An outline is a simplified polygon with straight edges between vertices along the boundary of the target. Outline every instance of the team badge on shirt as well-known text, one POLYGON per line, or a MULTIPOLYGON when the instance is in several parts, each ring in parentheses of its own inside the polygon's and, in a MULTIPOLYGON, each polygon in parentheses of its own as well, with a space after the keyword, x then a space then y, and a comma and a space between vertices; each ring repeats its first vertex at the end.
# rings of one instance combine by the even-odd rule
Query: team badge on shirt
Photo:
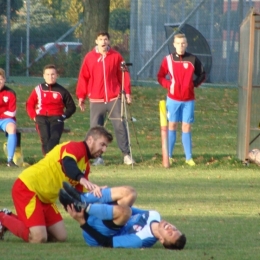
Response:
POLYGON ((58 94, 57 93, 53 93, 53 97, 55 100, 58 96, 58 94))
POLYGON ((8 96, 3 96, 3 100, 6 104, 8 101, 8 96))
POLYGON ((187 69, 188 67, 188 63, 186 62, 187 63, 183 63, 184 68, 187 69))

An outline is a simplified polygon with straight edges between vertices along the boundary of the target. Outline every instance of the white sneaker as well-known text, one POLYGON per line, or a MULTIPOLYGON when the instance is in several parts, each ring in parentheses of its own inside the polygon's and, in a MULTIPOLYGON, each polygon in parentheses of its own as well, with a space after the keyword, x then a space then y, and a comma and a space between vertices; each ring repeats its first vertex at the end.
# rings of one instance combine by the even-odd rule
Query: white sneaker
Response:
POLYGON ((124 158, 124 164, 128 165, 135 164, 135 162, 133 158, 132 159, 130 155, 125 155, 124 158))
POLYGON ((104 161, 102 157, 97 157, 99 158, 96 158, 92 164, 93 166, 104 165, 104 161))

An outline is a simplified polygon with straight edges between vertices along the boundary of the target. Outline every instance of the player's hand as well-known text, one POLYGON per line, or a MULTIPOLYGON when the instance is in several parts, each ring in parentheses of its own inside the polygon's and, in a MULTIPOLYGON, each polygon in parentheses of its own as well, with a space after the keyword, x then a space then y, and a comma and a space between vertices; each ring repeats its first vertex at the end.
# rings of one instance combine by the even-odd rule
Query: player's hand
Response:
POLYGON ((91 191, 97 187, 97 185, 92 183, 92 182, 89 181, 85 178, 81 178, 80 180, 80 184, 86 188, 87 190, 91 191))
POLYGON ((131 95, 130 94, 126 94, 126 100, 128 104, 131 104, 132 100, 131 95))
POLYGON ((80 106, 81 111, 85 111, 86 105, 85 107, 85 102, 83 98, 79 98, 78 103, 79 108, 80 106))
POLYGON ((97 186, 91 191, 89 192, 93 193, 93 195, 99 198, 103 197, 102 196, 102 191, 101 193, 102 188, 98 186, 97 186))
POLYGON ((86 209, 82 209, 81 212, 77 212, 74 207, 73 204, 67 206, 67 211, 73 219, 74 219, 82 225, 85 224, 84 210, 86 209))

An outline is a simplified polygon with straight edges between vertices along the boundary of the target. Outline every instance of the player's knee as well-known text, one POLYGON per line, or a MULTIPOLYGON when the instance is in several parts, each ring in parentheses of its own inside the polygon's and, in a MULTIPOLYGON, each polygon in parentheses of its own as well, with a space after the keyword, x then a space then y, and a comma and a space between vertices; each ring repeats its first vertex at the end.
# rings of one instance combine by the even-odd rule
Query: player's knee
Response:
POLYGON ((33 233, 35 234, 30 234, 29 237, 29 243, 33 243, 37 244, 42 243, 46 243, 47 241, 47 235, 41 234, 37 234, 33 233))
POLYGON ((131 206, 133 204, 137 197, 137 193, 135 189, 133 188, 134 187, 128 186, 123 187, 125 188, 125 194, 128 199, 129 203, 130 203, 129 206, 131 206))

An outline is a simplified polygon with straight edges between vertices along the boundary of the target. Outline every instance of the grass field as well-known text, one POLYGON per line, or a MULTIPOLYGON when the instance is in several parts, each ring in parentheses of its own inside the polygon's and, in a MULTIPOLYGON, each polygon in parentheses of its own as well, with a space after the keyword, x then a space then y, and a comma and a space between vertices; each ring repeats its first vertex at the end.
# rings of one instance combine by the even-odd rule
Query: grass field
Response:
MULTIPOLYGON (((133 103, 127 110, 132 113, 128 117, 134 117, 138 121, 129 123, 132 153, 137 163, 133 168, 122 164, 122 157, 115 141, 111 144, 104 157, 107 166, 91 168, 90 179, 97 184, 113 186, 128 184, 134 186, 139 194, 135 205, 147 209, 157 209, 165 219, 175 224, 187 236, 187 244, 184 250, 178 252, 166 250, 158 242, 152 249, 116 249, 90 248, 83 241, 79 227, 58 204, 64 218, 68 233, 68 240, 64 243, 59 243, 35 245, 25 243, 8 232, 4 241, 0 241, 0 259, 9 259, 124 259, 203 259, 207 260, 212 259, 259 259, 260 247, 259 169, 256 165, 251 164, 246 168, 236 157, 237 131, 238 92, 236 88, 201 88, 196 91, 196 99, 195 122, 193 128, 193 154, 197 166, 191 168, 186 166, 179 132, 174 155, 176 162, 170 169, 164 169, 161 164, 161 154, 158 104, 160 100, 165 98, 165 91, 161 88, 133 87, 133 103)), ((22 169, 10 169, 6 167, 4 155, 0 152, 0 208, 7 207, 14 211, 10 193, 12 184, 22 169)), ((73 130, 68 134, 63 134, 62 141, 71 140, 82 140, 89 126, 89 112, 82 113, 78 110, 65 124, 73 130)), ((31 164, 39 160, 41 156, 40 142, 37 134, 23 134, 22 144, 25 161, 31 164)), ((16 91, 18 99, 18 113, 17 120, 19 126, 33 126, 33 122, 29 120, 25 112, 25 102, 33 87, 8 84, 16 91)), ((3 132, 0 136, 0 145, 6 141, 3 132)), ((107 127, 112 131, 111 124, 108 120, 107 127)))

